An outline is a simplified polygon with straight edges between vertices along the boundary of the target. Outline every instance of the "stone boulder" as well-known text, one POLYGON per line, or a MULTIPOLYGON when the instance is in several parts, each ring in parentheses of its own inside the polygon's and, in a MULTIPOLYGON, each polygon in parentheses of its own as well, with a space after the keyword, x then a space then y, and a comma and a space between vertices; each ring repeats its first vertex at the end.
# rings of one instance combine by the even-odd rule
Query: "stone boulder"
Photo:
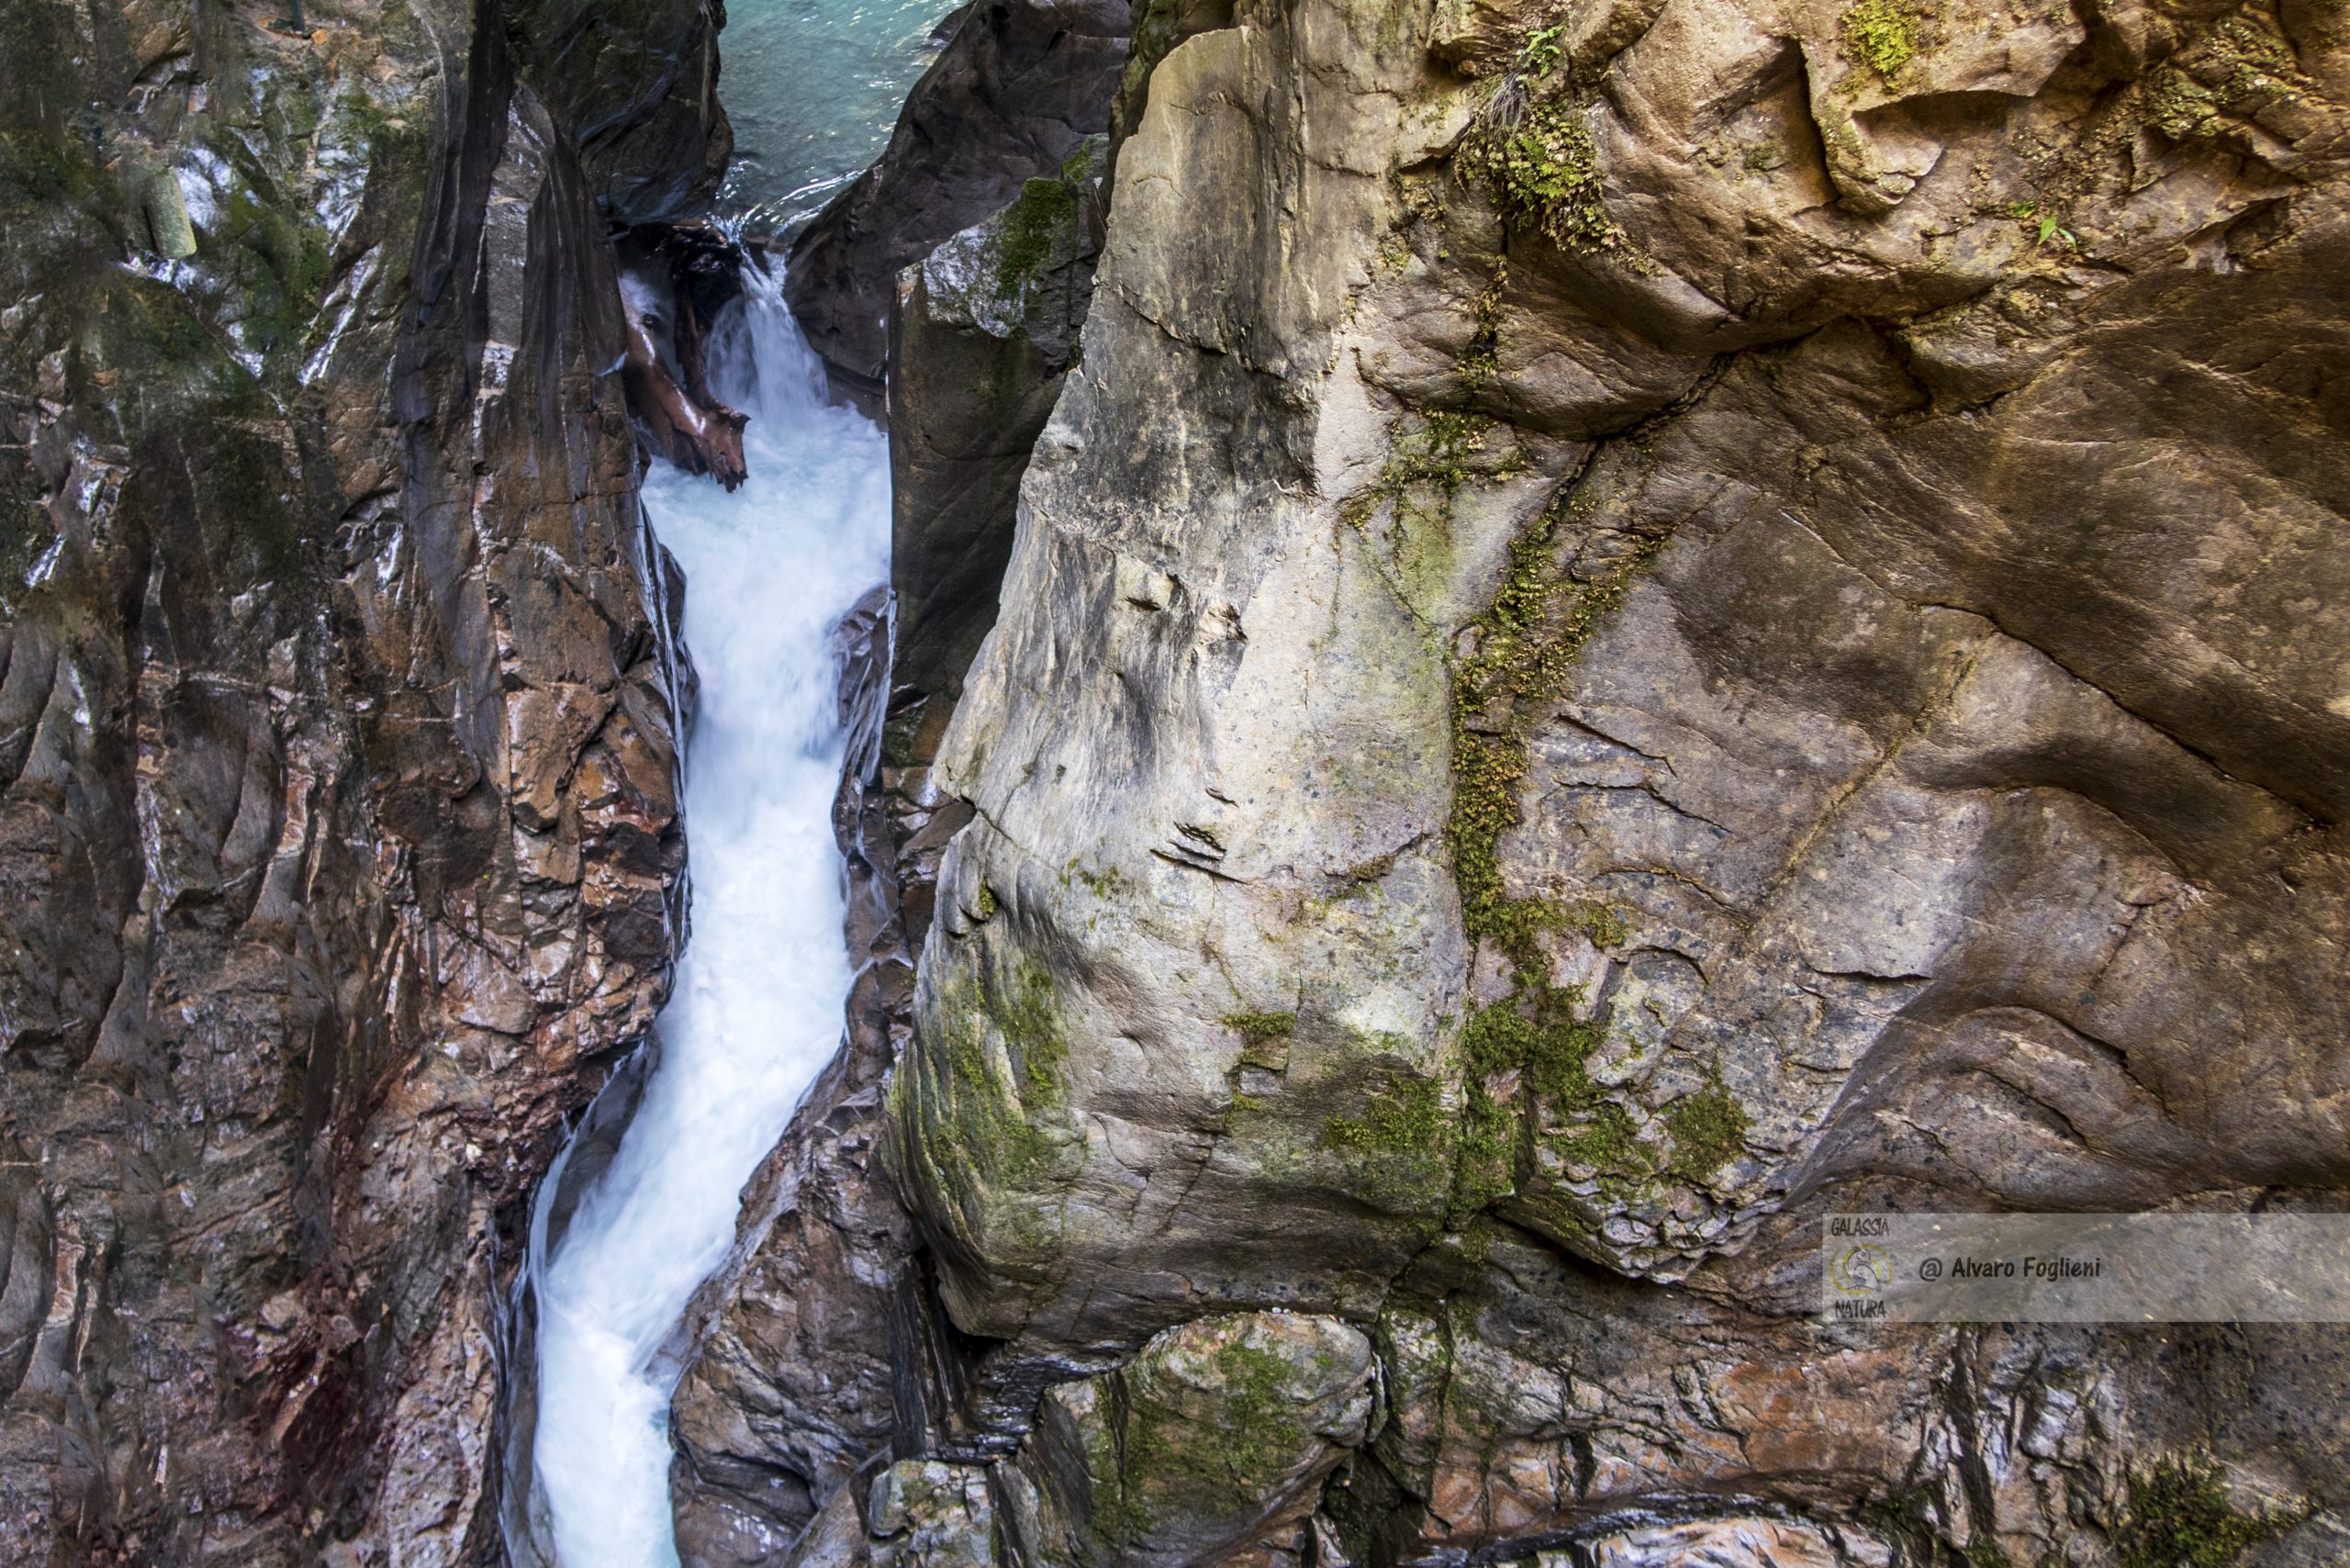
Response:
POLYGON ((1316 1518, 1350 1552, 1519 1554, 1670 1527, 1715 1551, 2089 1554, 2175 1539, 2177 1505, 2246 1544, 2341 1506, 2342 1401, 2322 1334, 2190 1337, 2182 1358, 2115 1329, 1839 1341, 1811 1318, 1818 1217, 1831 1208, 2340 1205, 2346 992, 2331 956, 2350 926, 2341 799, 2350 751, 2339 552, 2348 415, 2325 367, 2350 344, 2350 37, 2334 10, 2287 2, 2072 9, 1961 0, 1628 0, 1575 6, 1441 6, 1411 25, 1354 0, 1314 0, 1184 37, 1158 60, 1117 162, 1081 352, 1026 469, 1000 614, 968 673, 933 777, 973 815, 944 856, 910 1047, 891 1081, 892 1153, 953 1322, 1005 1388, 1264 1302, 1364 1323, 1398 1311, 1439 1256, 1497 1294, 1441 1329, 1459 1440, 1417 1448, 1410 1396, 1316 1518), (1511 1347, 1476 1401, 1458 1369, 1511 1347))

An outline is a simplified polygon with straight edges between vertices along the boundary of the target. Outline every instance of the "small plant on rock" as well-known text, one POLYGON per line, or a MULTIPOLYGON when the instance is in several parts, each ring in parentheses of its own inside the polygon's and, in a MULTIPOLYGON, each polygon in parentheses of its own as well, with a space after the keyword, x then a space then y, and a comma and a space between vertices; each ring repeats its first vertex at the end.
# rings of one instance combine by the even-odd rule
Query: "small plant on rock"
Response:
POLYGON ((1519 73, 1528 77, 1543 78, 1555 71, 1561 58, 1561 37, 1564 30, 1564 24, 1556 24, 1537 30, 1528 37, 1521 50, 1516 67, 1519 73))
POLYGON ((1608 216, 1602 196, 1596 151, 1576 104, 1564 100, 1548 100, 1525 106, 1513 114, 1497 103, 1497 117, 1471 139, 1460 156, 1463 173, 1483 181, 1505 218, 1518 227, 1539 230, 1562 246, 1583 250, 1620 244, 1623 233, 1608 216))

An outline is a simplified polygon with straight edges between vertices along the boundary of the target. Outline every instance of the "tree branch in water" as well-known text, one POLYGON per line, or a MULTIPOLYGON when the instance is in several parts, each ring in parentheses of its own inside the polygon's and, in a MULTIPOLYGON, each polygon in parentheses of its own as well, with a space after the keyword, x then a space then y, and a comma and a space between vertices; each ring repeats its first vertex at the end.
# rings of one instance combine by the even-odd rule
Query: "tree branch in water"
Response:
POLYGON ((699 398, 668 372, 643 315, 623 294, 628 344, 622 377, 629 406, 658 450, 691 474, 711 474, 730 492, 742 483, 746 474, 742 432, 747 417, 703 393, 699 398))

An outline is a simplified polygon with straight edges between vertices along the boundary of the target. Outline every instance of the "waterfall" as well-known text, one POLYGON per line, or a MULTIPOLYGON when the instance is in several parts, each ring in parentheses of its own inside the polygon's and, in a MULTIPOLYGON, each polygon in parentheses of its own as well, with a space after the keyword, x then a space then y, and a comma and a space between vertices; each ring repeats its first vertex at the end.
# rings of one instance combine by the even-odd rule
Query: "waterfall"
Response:
POLYGON ((778 276, 751 268, 740 308, 729 308, 709 342, 715 391, 747 414, 748 481, 733 494, 657 465, 643 491, 655 531, 687 577, 686 635, 701 683, 686 763, 685 820, 690 850, 691 935, 659 1026, 660 1055, 612 1160, 581 1199, 548 1258, 543 1192, 530 1264, 537 1296, 535 1485, 560 1568, 664 1568, 674 1563, 667 1409, 678 1369, 661 1353, 698 1286, 723 1261, 733 1238, 741 1190, 839 1042, 850 975, 843 932, 845 877, 829 815, 844 755, 830 633, 841 614, 888 572, 890 506, 885 439, 867 419, 823 402, 822 369, 781 303, 778 276))

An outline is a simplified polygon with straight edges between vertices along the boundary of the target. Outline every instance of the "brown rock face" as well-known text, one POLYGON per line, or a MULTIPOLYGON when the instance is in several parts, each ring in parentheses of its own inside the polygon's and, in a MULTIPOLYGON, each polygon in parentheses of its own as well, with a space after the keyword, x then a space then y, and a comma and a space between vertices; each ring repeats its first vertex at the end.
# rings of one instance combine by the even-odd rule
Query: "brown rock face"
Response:
POLYGON ((787 273, 786 297, 813 348, 852 386, 878 392, 887 361, 886 326, 895 277, 946 240, 1002 208, 1021 194, 1024 180, 1057 174, 1084 138, 1103 129, 1127 50, 1127 0, 983 0, 966 8, 947 47, 913 89, 883 156, 829 205, 792 245, 787 273))
MULTIPOLYGON (((617 380, 622 319, 599 201, 621 174, 575 155, 591 98, 543 99, 504 43, 511 17, 492 5, 397 12, 314 4, 299 34, 259 27, 264 13, 125 4, 10 8, 0 144, 0 484, 9 496, 0 585, 0 1557, 11 1562, 287 1563, 480 1561, 494 1555, 492 1427, 502 1283, 517 1258, 520 1207, 561 1127, 659 1002, 678 935, 677 581, 643 529, 617 380)), ((650 115, 700 148, 717 122, 665 90, 601 107, 613 136, 650 115)), ((692 38, 645 34, 641 51, 692 54, 692 38)))

